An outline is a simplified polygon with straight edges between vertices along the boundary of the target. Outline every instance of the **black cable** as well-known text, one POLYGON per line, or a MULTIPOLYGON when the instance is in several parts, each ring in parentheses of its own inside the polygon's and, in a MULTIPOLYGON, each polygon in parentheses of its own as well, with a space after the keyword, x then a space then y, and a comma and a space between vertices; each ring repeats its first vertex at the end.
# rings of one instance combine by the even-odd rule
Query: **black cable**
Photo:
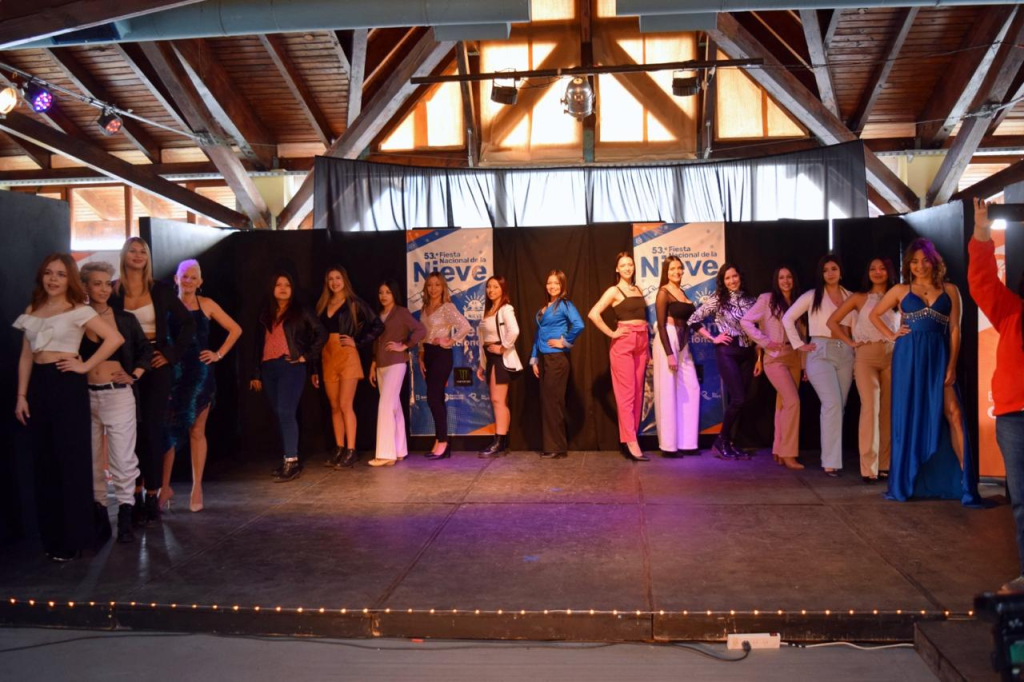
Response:
POLYGON ((745 641, 742 644, 743 654, 737 657, 731 657, 723 656, 705 648, 701 645, 678 642, 672 643, 672 646, 688 650, 720 662, 739 662, 744 660, 750 656, 752 648, 749 642, 745 641))
POLYGON ((171 637, 188 637, 198 633, 109 633, 100 635, 90 635, 60 640, 50 641, 15 647, 0 649, 0 654, 4 654, 49 647, 57 645, 92 640, 116 638, 148 638, 171 637))

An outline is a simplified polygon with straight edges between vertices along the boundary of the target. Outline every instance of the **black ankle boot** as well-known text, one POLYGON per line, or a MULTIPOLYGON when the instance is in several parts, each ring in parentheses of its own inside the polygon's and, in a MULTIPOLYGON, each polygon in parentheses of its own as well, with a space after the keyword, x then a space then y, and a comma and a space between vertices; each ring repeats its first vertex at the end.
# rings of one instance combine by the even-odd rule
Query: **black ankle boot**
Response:
POLYGON ((345 456, 345 449, 338 445, 333 452, 324 463, 324 466, 330 468, 337 468, 339 464, 345 456))
POLYGON ((102 504, 94 501, 94 509, 95 529, 97 546, 102 546, 110 539, 112 532, 109 516, 107 512, 107 508, 102 504))
POLYGON ((479 458, 495 458, 507 455, 508 451, 508 434, 503 435, 496 435, 491 444, 485 449, 477 454, 479 458))
POLYGON ((283 465, 281 471, 274 480, 276 482, 288 482, 296 479, 300 477, 303 470, 302 466, 297 459, 293 460, 286 460, 283 465))
POLYGON ((132 508, 132 524, 136 527, 145 527, 148 523, 148 518, 146 512, 143 494, 140 492, 134 494, 134 504, 132 508))
POLYGON ((145 513, 148 523, 160 522, 161 514, 159 506, 159 500, 157 494, 149 494, 148 491, 145 497, 145 513))
POLYGON ((723 436, 719 435, 714 442, 712 448, 713 453, 717 458, 729 460, 735 460, 736 457, 728 441, 723 436))
POLYGON ((359 454, 355 449, 347 448, 342 450, 343 455, 335 467, 336 469, 349 468, 353 467, 359 460, 359 454))
POLYGON ((134 536, 132 528, 133 508, 131 504, 124 503, 119 505, 118 511, 117 528, 117 542, 122 544, 134 542, 134 536))

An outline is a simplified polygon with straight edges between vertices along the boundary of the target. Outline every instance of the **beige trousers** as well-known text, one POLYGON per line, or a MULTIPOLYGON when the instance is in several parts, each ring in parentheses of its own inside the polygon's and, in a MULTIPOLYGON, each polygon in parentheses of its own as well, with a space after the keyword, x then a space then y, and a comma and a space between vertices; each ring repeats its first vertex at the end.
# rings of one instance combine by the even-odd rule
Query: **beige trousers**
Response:
POLYGON ((799 437, 800 409, 799 388, 801 377, 801 359, 798 351, 788 350, 773 358, 766 354, 764 358, 764 373, 777 392, 776 410, 774 421, 774 439, 772 453, 783 458, 796 458, 799 453, 799 437))
POLYGON ((891 412, 891 367, 893 344, 884 342, 873 342, 857 347, 855 355, 854 376, 861 403, 859 423, 859 443, 861 476, 878 477, 879 469, 888 470, 890 466, 891 448, 890 422, 891 412))

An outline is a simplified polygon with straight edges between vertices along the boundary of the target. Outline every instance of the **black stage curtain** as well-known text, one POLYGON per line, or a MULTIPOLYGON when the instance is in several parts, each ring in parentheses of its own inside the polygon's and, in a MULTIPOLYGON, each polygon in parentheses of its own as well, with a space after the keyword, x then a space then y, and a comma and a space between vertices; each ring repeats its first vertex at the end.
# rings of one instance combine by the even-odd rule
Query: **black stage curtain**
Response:
MULTIPOLYGON (((535 315, 548 299, 544 287, 548 272, 559 268, 566 273, 571 299, 587 325, 571 352, 571 380, 567 391, 569 447, 574 450, 616 450, 619 442, 617 422, 609 368, 609 339, 585 319, 588 311, 607 288, 615 283, 615 256, 622 251, 632 252, 632 229, 630 224, 612 225, 494 230, 495 272, 506 277, 511 287, 511 295, 521 329, 517 350, 524 364, 528 363, 536 330, 535 315)), ((538 382, 528 366, 510 388, 509 402, 512 415, 511 446, 515 449, 541 449, 541 439, 538 382)))
MULTIPOLYGON (((1024 275, 1024 223, 1007 221, 1005 249, 1006 281, 1012 290, 1016 290, 1016 286, 1024 275)), ((1005 192, 1005 203, 1010 204, 1024 204, 1024 182, 1009 186, 1005 192)))
MULTIPOLYGON (((771 290, 772 276, 776 268, 784 265, 795 272, 803 291, 814 286, 817 260, 828 251, 829 241, 828 223, 824 221, 783 220, 741 223, 727 223, 725 228, 726 254, 728 260, 737 264, 743 274, 746 289, 753 297, 771 290)), ((740 416, 740 429, 736 436, 738 444, 749 447, 766 447, 771 445, 774 431, 775 390, 764 375, 752 381, 750 399, 740 416)), ((819 441, 819 420, 820 404, 812 388, 808 384, 801 386, 801 440, 805 448, 814 448, 819 441)))
POLYGON ((10 326, 18 315, 22 314, 30 301, 36 272, 43 258, 51 252, 70 252, 70 226, 68 203, 20 193, 0 191, 0 250, 4 255, 4 264, 0 271, 0 321, 0 359, 0 396, 4 407, 0 416, 0 504, 0 543, 32 532, 35 527, 33 474, 26 430, 13 417, 17 383, 17 366, 22 347, 23 334, 10 326))
POLYGON ((522 227, 634 222, 673 222, 814 219, 868 215, 863 142, 855 142, 765 158, 668 166, 519 169, 453 169, 400 166, 318 157, 315 164, 314 227, 337 232, 393 231, 430 227, 522 227))

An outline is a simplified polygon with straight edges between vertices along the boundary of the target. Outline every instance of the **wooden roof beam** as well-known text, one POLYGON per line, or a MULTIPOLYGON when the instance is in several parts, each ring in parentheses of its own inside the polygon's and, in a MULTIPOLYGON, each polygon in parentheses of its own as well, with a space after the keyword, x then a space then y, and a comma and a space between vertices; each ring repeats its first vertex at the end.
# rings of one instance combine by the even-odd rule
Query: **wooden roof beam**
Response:
MULTIPOLYGON (((409 82, 411 77, 430 74, 452 50, 454 43, 447 41, 439 42, 434 39, 432 31, 428 31, 417 42, 410 53, 406 56, 382 85, 377 94, 354 122, 339 139, 334 142, 325 155, 340 158, 357 158, 415 91, 418 87, 409 82)), ((281 213, 277 220, 278 229, 296 228, 312 211, 313 195, 313 171, 306 176, 298 191, 281 213)))
MULTIPOLYGON (((698 157, 707 159, 712 156, 713 151, 715 123, 717 108, 717 78, 711 76, 705 80, 706 86, 700 94, 700 115, 698 119, 698 157)), ((717 46, 712 37, 705 34, 706 45, 705 58, 710 61, 717 58, 717 46)))
MULTIPOLYGON (((477 123, 476 106, 474 98, 474 84, 463 80, 460 84, 463 108, 463 119, 467 152, 467 159, 469 167, 478 167, 480 160, 480 128, 477 123)), ((468 51, 465 42, 460 41, 456 47, 456 59, 460 76, 470 74, 470 69, 468 51)))
POLYGON ((125 43, 115 43, 110 46, 126 64, 156 100, 183 130, 190 130, 190 129, 181 112, 148 59, 137 44, 125 43))
POLYGON ((838 104, 832 80, 825 43, 822 33, 817 10, 800 10, 799 14, 803 28, 812 67, 821 101, 836 117, 840 116, 838 104))
POLYGON ((79 162, 119 181, 179 204, 216 222, 236 227, 246 227, 249 221, 245 216, 162 178, 151 172, 147 166, 136 166, 108 153, 91 141, 80 140, 56 130, 16 111, 10 113, 0 121, 0 129, 79 162))
MULTIPOLYGON (((17 136, 7 136, 13 144, 17 147, 44 172, 50 170, 52 164, 51 155, 49 151, 17 136)), ((28 172, 39 172, 37 171, 16 171, 21 173, 28 172)))
MULTIPOLYGON (((733 58, 762 58, 766 68, 752 68, 747 71, 748 75, 763 88, 785 109, 825 144, 833 144, 857 140, 856 136, 833 114, 742 26, 730 14, 719 13, 717 30, 709 32, 721 48, 733 58)), ((865 146, 865 162, 868 181, 884 199, 903 213, 919 209, 919 201, 915 193, 908 187, 869 149, 865 146)))
POLYGON ((838 8, 832 11, 823 36, 824 47, 826 52, 830 49, 832 43, 836 32, 844 13, 844 9, 838 8))
POLYGON ((0 49, 9 49, 23 43, 95 26, 196 3, 200 0, 34 0, 20 16, 12 16, 8 9, 0 19, 0 49))
POLYGON ((171 44, 164 42, 141 43, 142 49, 173 99, 180 108, 191 129, 205 138, 198 145, 222 174, 225 181, 234 193, 243 211, 252 221, 254 228, 263 229, 270 226, 269 212, 267 206, 241 161, 227 143, 221 139, 221 133, 217 119, 205 105, 202 97, 171 44))
POLYGON ((921 148, 933 148, 941 146, 961 120, 980 90, 999 49, 999 44, 1006 35, 1019 8, 1013 5, 985 7, 963 41, 963 47, 981 49, 969 49, 956 55, 951 66, 939 83, 918 120, 925 121, 917 125, 917 134, 921 148))
POLYGON ((883 61, 876 69, 862 97, 857 110, 850 121, 850 128, 859 135, 867 124, 871 113, 879 97, 885 89, 888 78, 918 14, 919 8, 913 7, 901 10, 896 22, 897 30, 890 42, 883 56, 883 61))
POLYGON ((349 68, 349 94, 347 116, 347 124, 351 125, 362 111, 363 97, 363 86, 366 73, 368 34, 368 29, 356 29, 351 32, 350 41, 350 46, 348 50, 349 68))
POLYGON ((232 137, 239 148, 242 156, 264 170, 275 168, 276 145, 273 138, 256 115, 253 108, 243 97, 237 87, 213 53, 206 42, 198 40, 174 41, 173 47, 196 89, 202 97, 205 107, 215 119, 219 127, 232 137))
MULTIPOLYGON (((1018 72, 1010 92, 1004 99, 1002 103, 1007 104, 1011 102, 1017 102, 1024 98, 1024 66, 1018 72)), ((989 129, 989 135, 994 135, 996 131, 1006 118, 1009 113, 1014 109, 1013 105, 1001 108, 993 119, 989 129)))
POLYGON ((258 37, 273 61, 285 84, 302 110, 304 115, 317 137, 328 148, 334 139, 329 123, 301 75, 296 65, 288 54, 286 40, 278 34, 265 34, 258 37))
POLYGON ((957 135, 926 195, 926 204, 930 206, 946 202, 956 190, 959 181, 986 134, 995 115, 991 108, 1003 102, 1018 72, 1024 64, 1024 50, 1018 47, 1024 40, 1024 12, 1018 12, 1009 31, 1000 47, 978 96, 972 105, 976 110, 976 115, 965 118, 957 135))
POLYGON ((1000 193, 1010 186, 1024 181, 1024 161, 1020 161, 955 194, 950 197, 950 201, 961 200, 967 201, 974 197, 987 199, 1000 193))
MULTIPOLYGON (((58 67, 83 95, 113 105, 113 99, 104 86, 100 84, 68 49, 44 49, 43 51, 58 67)), ((160 163, 160 147, 143 128, 141 123, 129 117, 125 117, 120 133, 127 139, 153 163, 160 163)))

